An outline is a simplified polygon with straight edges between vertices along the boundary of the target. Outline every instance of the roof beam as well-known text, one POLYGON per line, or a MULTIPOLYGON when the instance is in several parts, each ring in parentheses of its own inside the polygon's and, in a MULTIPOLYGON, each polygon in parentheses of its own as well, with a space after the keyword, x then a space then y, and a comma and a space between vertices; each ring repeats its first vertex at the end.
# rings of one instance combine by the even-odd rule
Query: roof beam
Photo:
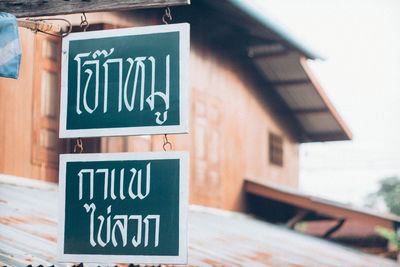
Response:
POLYGON ((299 209, 294 217, 289 220, 286 224, 286 228, 287 227, 291 229, 294 229, 295 225, 306 217, 310 212, 308 210, 304 209, 299 209))
POLYGON ((295 109, 290 112, 292 112, 296 115, 303 115, 314 114, 325 113, 330 112, 328 108, 313 108, 309 109, 295 109))
POLYGON ((278 86, 276 87, 283 86, 295 86, 300 85, 309 84, 312 82, 308 79, 298 79, 294 80, 287 80, 275 81, 271 81, 271 84, 274 86, 278 86))
POLYGON ((324 141, 336 141, 345 140, 346 136, 345 133, 341 132, 323 132, 319 133, 307 133, 307 135, 313 142, 324 141))
POLYGON ((339 230, 345 222, 347 220, 343 219, 339 219, 341 220, 338 220, 336 225, 329 229, 323 236, 323 238, 329 238, 331 235, 339 230))
POLYGON ((186 5, 190 5, 190 0, 115 0, 111 1, 105 0, 45 0, 47 1, 39 0, 33 0, 29 1, 23 0, 2 0, 0 3, 0 11, 10 13, 17 17, 26 17, 49 16, 55 15, 88 12, 113 11, 134 9, 157 8, 169 6, 186 5))

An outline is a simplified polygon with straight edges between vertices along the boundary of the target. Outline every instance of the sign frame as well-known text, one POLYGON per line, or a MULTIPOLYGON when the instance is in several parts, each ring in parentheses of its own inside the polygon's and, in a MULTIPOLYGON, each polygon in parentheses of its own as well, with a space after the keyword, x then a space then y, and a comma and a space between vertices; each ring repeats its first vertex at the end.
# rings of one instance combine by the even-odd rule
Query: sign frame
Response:
POLYGON ((150 135, 161 134, 176 134, 189 132, 189 92, 188 88, 189 82, 189 65, 190 43, 190 24, 186 23, 181 23, 177 24, 173 24, 150 26, 106 30, 72 33, 63 39, 62 44, 61 92, 60 99, 60 111, 59 138, 99 137, 110 136, 150 135), (141 126, 116 127, 108 128, 78 129, 67 129, 68 90, 68 72, 69 42, 78 40, 97 39, 112 37, 117 37, 163 33, 169 32, 179 32, 179 125, 141 126))
POLYGON ((134 152, 112 153, 68 154, 60 154, 59 181, 58 217, 57 250, 57 260, 61 262, 82 262, 105 263, 111 264, 118 263, 155 264, 187 264, 188 238, 187 232, 188 228, 188 216, 189 172, 189 153, 186 151, 170 151, 166 152, 134 152), (64 248, 66 193, 66 166, 67 162, 88 162, 107 161, 158 160, 160 159, 179 159, 180 164, 179 173, 179 251, 177 256, 129 255, 70 254, 64 254, 64 248))

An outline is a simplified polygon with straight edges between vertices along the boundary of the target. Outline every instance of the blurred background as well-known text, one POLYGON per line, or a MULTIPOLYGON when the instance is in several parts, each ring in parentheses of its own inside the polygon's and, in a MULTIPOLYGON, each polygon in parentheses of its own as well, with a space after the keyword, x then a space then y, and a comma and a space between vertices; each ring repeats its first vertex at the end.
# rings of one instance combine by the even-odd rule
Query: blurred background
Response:
MULTIPOLYGON (((280 1, 258 0, 256 4, 263 8, 299 39, 321 55, 326 60, 320 61, 310 61, 309 64, 327 94, 353 133, 353 141, 302 144, 300 148, 300 188, 307 192, 357 206, 371 204, 368 195, 379 190, 381 180, 388 177, 400 177, 400 74, 400 2, 393 0, 376 1, 372 0, 363 1, 355 0, 324 1, 310 0, 302 1, 286 0, 280 1)), ((382 201, 377 201, 374 208, 384 211, 388 210, 382 201)))

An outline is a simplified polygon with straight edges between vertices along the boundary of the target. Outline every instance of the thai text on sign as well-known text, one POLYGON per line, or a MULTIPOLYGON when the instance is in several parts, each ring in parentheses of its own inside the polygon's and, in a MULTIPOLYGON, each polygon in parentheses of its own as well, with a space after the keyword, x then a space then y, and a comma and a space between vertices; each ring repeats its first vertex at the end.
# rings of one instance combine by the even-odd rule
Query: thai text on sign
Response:
POLYGON ((58 249, 58 256, 61 261, 159 263, 185 263, 187 255, 186 236, 188 160, 185 152, 150 152, 146 153, 88 154, 60 155, 60 192, 61 196, 60 211, 60 226, 58 249))
POLYGON ((63 40, 62 57, 62 84, 60 118, 60 137, 77 137, 176 133, 188 133, 188 107, 187 76, 189 48, 189 24, 175 24, 172 25, 153 26, 89 32, 71 34, 63 40))

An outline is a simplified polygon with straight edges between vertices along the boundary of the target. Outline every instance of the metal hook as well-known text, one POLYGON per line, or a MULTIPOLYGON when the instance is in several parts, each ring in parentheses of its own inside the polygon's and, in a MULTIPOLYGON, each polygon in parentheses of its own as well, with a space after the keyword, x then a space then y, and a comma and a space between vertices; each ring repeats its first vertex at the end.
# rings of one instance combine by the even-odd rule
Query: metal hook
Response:
POLYGON ((78 147, 80 150, 79 154, 80 153, 84 152, 83 151, 83 143, 81 138, 77 138, 79 139, 76 139, 76 143, 74 147, 74 151, 75 153, 78 147))
POLYGON ((172 150, 172 145, 169 141, 167 137, 167 133, 166 135, 165 133, 164 138, 163 150, 166 151, 166 146, 169 145, 169 149, 172 150))
POLYGON ((172 17, 170 8, 167 6, 165 10, 165 12, 163 16, 162 15, 162 20, 164 24, 168 24, 168 20, 167 22, 166 17, 169 21, 170 22, 172 21, 172 17))
POLYGON ((62 37, 66 37, 67 36, 71 33, 72 29, 72 25, 70 21, 63 19, 61 19, 67 22, 68 24, 68 31, 63 33, 62 32, 62 37))
POLYGON ((90 25, 88 21, 87 20, 85 12, 83 12, 83 16, 81 16, 81 21, 80 26, 83 30, 85 32, 89 26, 90 25))

